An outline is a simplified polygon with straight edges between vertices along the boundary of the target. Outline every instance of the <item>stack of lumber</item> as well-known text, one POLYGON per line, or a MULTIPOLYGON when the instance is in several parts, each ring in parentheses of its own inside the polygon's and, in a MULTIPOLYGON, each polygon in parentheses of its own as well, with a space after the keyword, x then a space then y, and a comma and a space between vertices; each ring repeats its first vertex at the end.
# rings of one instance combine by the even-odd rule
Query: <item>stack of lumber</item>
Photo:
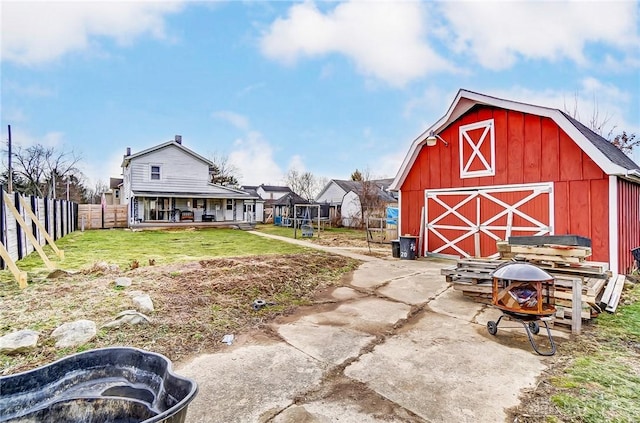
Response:
POLYGON ((446 267, 441 270, 441 274, 445 275, 447 282, 452 283, 455 290, 461 291, 464 295, 472 298, 476 301, 488 304, 491 304, 492 282, 491 274, 500 266, 506 263, 506 260, 474 258, 459 259, 456 265, 446 267))
POLYGON ((554 296, 556 309, 555 324, 571 327, 574 310, 579 310, 575 301, 580 301, 579 309, 582 320, 590 320, 603 311, 615 312, 618 304, 624 283, 624 276, 613 277, 606 263, 586 261, 591 255, 591 248, 584 246, 550 244, 532 245, 521 245, 498 242, 499 259, 464 258, 459 260, 455 266, 444 268, 440 271, 452 285, 454 289, 475 300, 487 304, 491 304, 492 283, 491 274, 498 267, 510 261, 529 262, 543 269, 553 276, 555 280, 554 296), (573 293, 574 287, 579 287, 580 292, 573 293))

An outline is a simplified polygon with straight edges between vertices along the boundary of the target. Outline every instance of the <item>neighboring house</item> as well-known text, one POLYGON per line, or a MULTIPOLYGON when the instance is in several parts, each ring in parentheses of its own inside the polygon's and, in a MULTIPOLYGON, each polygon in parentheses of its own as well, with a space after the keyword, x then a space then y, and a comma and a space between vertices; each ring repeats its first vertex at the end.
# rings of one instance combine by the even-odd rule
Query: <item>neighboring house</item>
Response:
POLYGON ((111 177, 110 180, 109 191, 104 193, 105 197, 106 205, 122 204, 120 198, 122 189, 123 179, 121 178, 115 178, 111 177))
POLYGON ((177 220, 232 222, 254 221, 256 205, 260 200, 259 196, 252 195, 242 190, 210 183, 212 162, 183 146, 181 137, 176 135, 175 139, 133 154, 128 147, 122 163, 123 182, 120 198, 121 203, 129 205, 128 212, 130 225, 142 222, 166 222, 177 220))
POLYGON ((318 204, 329 205, 329 219, 334 222, 341 221, 342 226, 353 227, 363 226, 365 217, 385 217, 386 206, 397 206, 397 198, 387 189, 394 179, 384 179, 365 181, 338 180, 334 179, 328 183, 315 199, 318 204), (363 216, 362 203, 366 204, 365 216, 363 216))
MULTIPOLYGON (((264 207, 265 201, 261 199, 257 201, 256 200, 254 213, 255 217, 255 221, 262 223, 264 222, 264 207)), ((257 192, 257 186, 241 186, 241 189, 251 196, 255 198, 261 198, 257 192)))
MULTIPOLYGON (((297 194, 291 191, 278 199, 273 201, 272 205, 273 207, 273 213, 274 221, 278 221, 282 222, 281 218, 290 218, 294 217, 294 205, 305 205, 310 203, 308 201, 297 194)), ((303 210, 298 210, 299 215, 303 210)), ((301 217, 300 215, 295 217, 301 217)))
POLYGON ((293 192, 289 187, 283 186, 275 186, 262 184, 258 186, 243 186, 242 189, 249 192, 255 192, 264 202, 263 211, 263 222, 269 223, 274 221, 274 205, 277 200, 288 194, 293 192))
POLYGON ((608 141, 560 110, 501 99, 460 89, 445 115, 414 140, 391 187, 399 192, 400 214, 400 234, 419 235, 422 226, 426 230, 424 252, 465 256, 487 257, 497 253, 496 240, 505 240, 514 235, 580 235, 591 239, 593 253, 590 260, 608 263, 613 273, 626 272, 634 265, 630 249, 640 246, 640 167, 608 141), (425 221, 421 221, 423 208, 425 221))

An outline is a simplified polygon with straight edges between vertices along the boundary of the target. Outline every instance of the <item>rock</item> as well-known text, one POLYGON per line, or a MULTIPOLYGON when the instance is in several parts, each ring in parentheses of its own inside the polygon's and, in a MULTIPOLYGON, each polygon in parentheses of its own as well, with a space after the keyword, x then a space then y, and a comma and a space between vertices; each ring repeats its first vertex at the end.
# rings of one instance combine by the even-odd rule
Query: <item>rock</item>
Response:
POLYGON ((94 273, 116 273, 120 272, 120 267, 116 264, 110 264, 104 261, 100 261, 95 263, 88 269, 83 272, 89 274, 94 273))
POLYGON ((145 315, 134 310, 125 310, 117 315, 114 321, 108 323, 102 326, 102 328, 114 328, 119 327, 123 325, 131 325, 146 324, 150 323, 150 319, 145 315))
POLYGON ((142 313, 152 313, 154 310, 154 306, 152 301, 149 295, 142 293, 137 293, 137 295, 132 295, 132 300, 138 310, 142 313))
POLYGON ((7 354, 14 354, 26 352, 36 347, 39 336, 38 332, 31 330, 19 330, 0 337, 0 353, 7 354))
POLYGON ((121 287, 127 287, 131 286, 132 282, 132 279, 128 277, 119 277, 115 279, 115 282, 116 286, 121 287))
POLYGON ((94 338, 97 332, 96 325, 93 321, 87 320, 79 320, 72 322, 63 324, 53 331, 52 337, 57 340, 55 347, 62 348, 71 347, 81 345, 89 341, 94 338))
POLYGON ((49 279, 56 279, 69 277, 73 275, 73 273, 60 269, 55 269, 55 270, 48 274, 46 278, 49 279))

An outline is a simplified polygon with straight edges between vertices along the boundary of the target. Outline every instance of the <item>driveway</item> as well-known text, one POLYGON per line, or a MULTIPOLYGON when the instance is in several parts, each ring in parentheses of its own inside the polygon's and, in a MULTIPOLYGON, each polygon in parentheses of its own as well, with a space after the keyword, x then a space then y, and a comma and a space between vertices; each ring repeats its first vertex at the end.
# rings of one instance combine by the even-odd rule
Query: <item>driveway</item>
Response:
MULTIPOLYGON (((449 287, 439 270, 450 262, 431 260, 377 259, 340 249, 318 248, 359 258, 365 261, 354 273, 349 285, 324 292, 315 305, 301 308, 298 314, 280 319, 258 333, 236 334, 235 343, 219 353, 203 355, 176 367, 177 373, 196 379, 200 391, 188 409, 187 422, 225 422, 321 423, 330 422, 505 422, 507 409, 517 405, 520 390, 534 385, 537 377, 545 367, 541 357, 533 353, 522 329, 510 331, 501 329, 496 337, 487 334, 486 322, 497 318, 499 311, 471 301, 449 287)), ((311 246, 307 241, 284 240, 311 246)))

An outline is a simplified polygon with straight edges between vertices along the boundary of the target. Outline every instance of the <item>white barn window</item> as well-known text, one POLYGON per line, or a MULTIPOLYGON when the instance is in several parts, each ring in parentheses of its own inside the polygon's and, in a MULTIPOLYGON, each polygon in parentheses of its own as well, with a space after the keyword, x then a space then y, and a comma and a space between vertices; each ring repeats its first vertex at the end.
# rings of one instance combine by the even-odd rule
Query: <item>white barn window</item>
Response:
POLYGON ((490 176, 495 176, 495 141, 494 120, 490 119, 470 124, 460 126, 459 131, 460 171, 460 178, 466 178, 490 176))

